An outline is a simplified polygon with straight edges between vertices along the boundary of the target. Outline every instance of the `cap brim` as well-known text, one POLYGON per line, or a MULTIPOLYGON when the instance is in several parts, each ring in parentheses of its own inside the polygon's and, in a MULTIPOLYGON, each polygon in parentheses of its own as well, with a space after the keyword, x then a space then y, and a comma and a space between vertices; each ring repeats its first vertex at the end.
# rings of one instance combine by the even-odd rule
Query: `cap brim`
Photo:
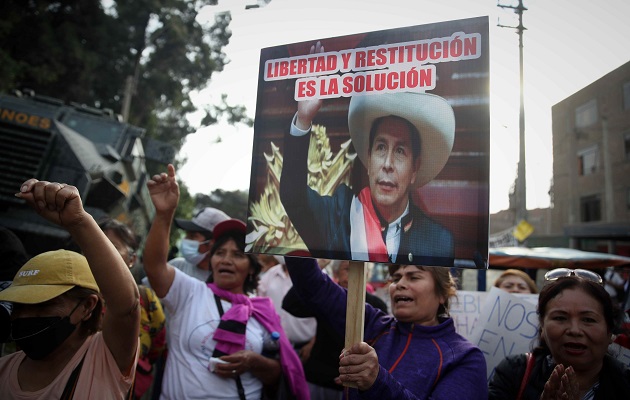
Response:
POLYGON ((0 301, 6 301, 15 303, 30 304, 37 304, 45 302, 54 298, 62 294, 75 287, 77 285, 27 285, 15 286, 13 285, 0 292, 0 301))
POLYGON ((212 232, 196 224, 189 220, 179 219, 180 218, 175 218, 174 222, 176 226, 180 229, 187 231, 194 232, 212 232))
POLYGON ((236 232, 244 234, 246 233, 246 225, 243 221, 236 219, 230 219, 221 222, 215 226, 213 233, 213 237, 216 239, 220 238, 223 235, 229 232, 236 232))

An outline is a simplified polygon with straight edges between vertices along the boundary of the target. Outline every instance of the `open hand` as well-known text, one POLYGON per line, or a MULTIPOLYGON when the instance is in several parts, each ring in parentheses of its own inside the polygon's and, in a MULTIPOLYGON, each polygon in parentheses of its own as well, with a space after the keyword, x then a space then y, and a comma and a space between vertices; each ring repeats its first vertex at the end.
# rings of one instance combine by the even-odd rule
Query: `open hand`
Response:
POLYGON ((178 204, 180 194, 179 193, 179 187, 175 177, 175 167, 170 163, 167 167, 167 172, 155 175, 147 183, 152 202, 158 212, 165 212, 174 211, 178 204))
MULTIPOLYGON (((306 130, 310 128, 312 121, 318 112, 321 107, 323 103, 321 99, 312 99, 308 100, 303 100, 298 102, 298 109, 297 116, 296 125, 299 129, 306 130)), ((310 54, 320 53, 324 53, 324 48, 319 40, 315 45, 311 46, 310 54)))

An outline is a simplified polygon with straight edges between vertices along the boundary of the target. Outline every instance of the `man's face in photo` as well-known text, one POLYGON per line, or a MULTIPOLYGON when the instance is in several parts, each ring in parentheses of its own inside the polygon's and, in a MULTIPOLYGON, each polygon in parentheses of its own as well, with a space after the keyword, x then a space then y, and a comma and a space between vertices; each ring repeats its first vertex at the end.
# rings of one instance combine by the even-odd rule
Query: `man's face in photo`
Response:
POLYGON ((403 119, 396 117, 386 117, 378 122, 368 158, 368 164, 367 168, 372 199, 375 207, 384 218, 397 217, 403 212, 407 204, 409 190, 416 178, 416 163, 420 162, 419 158, 414 162, 413 150, 408 123, 403 119))

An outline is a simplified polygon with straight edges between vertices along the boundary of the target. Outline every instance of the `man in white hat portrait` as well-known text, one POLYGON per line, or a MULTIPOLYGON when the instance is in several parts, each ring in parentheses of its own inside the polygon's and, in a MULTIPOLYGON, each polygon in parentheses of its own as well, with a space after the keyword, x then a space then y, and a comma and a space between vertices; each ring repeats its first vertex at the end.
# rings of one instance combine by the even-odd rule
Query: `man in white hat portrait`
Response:
MULTIPOLYGON (((298 110, 291 124, 290 135, 286 135, 280 190, 282 203, 291 221, 314 257, 413 264, 452 265, 454 254, 453 235, 444 227, 432 219, 413 203, 411 196, 412 191, 428 183, 442 170, 448 159, 453 146, 455 127, 454 112, 446 100, 439 96, 425 93, 400 92, 391 93, 356 95, 351 98, 348 113, 349 132, 358 157, 367 169, 369 185, 355 192, 344 184, 339 185, 332 196, 322 196, 307 186, 307 166, 309 139, 312 122, 322 105, 322 100, 298 101, 298 110)), ((323 51, 323 47, 318 43, 315 52, 323 51)))

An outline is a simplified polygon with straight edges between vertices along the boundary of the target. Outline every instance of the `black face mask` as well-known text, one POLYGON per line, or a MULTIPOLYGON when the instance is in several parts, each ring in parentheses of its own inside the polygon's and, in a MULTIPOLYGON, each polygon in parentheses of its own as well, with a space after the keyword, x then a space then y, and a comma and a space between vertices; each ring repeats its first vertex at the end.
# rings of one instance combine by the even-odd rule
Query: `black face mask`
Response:
POLYGON ((46 357, 70 336, 76 328, 76 325, 70 322, 70 316, 82 302, 78 303, 68 316, 62 317, 58 316, 52 317, 39 317, 17 318, 12 321, 11 332, 11 337, 30 359, 36 360, 40 360, 46 357))

